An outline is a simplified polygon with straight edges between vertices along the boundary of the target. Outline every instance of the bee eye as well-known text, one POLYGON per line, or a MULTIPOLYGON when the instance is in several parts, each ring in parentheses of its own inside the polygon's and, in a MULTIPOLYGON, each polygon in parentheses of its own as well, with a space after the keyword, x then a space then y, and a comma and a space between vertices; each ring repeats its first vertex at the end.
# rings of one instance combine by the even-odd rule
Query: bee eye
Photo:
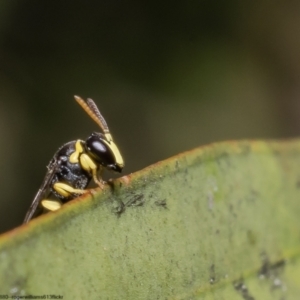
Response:
POLYGON ((92 134, 86 141, 86 146, 88 154, 97 162, 102 165, 107 166, 113 164, 115 164, 115 158, 112 151, 109 147, 103 140, 103 139, 100 135, 92 134))

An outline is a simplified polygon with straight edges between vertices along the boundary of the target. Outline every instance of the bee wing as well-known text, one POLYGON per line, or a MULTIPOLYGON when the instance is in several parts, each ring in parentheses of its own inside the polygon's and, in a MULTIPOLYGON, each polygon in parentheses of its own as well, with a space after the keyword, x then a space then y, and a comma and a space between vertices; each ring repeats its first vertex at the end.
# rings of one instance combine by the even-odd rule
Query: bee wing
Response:
POLYGON ((42 184, 37 193, 30 207, 27 212, 24 220, 23 223, 28 223, 34 216, 34 215, 38 213, 38 208, 40 203, 44 198, 48 196, 49 192, 49 189, 53 178, 59 166, 57 162, 58 161, 55 161, 48 166, 48 170, 42 184))

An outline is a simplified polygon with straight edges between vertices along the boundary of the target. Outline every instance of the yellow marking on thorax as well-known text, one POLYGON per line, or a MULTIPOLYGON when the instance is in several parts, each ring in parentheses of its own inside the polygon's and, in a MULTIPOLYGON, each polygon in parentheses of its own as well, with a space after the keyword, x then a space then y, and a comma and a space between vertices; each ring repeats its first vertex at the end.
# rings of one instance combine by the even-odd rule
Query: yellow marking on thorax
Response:
POLYGON ((79 157, 81 153, 83 153, 84 150, 81 143, 82 142, 81 140, 77 140, 75 144, 75 151, 70 155, 69 160, 72 163, 78 163, 79 161, 79 157))

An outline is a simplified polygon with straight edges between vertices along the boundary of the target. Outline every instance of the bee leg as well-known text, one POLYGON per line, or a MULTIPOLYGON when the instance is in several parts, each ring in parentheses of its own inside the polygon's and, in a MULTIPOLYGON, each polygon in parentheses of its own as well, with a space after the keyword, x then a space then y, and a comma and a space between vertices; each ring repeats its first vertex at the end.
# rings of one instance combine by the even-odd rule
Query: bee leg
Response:
POLYGON ((62 203, 60 201, 54 200, 50 200, 44 199, 46 200, 42 200, 41 203, 42 207, 48 211, 55 211, 59 209, 60 207, 61 209, 62 203))
POLYGON ((101 168, 99 172, 97 171, 99 170, 94 170, 94 169, 92 170, 93 178, 96 184, 102 189, 104 188, 104 186, 105 182, 101 179, 101 176, 103 172, 103 168, 101 168), (100 180, 97 175, 97 174, 98 172, 99 174, 100 180))
POLYGON ((86 190, 78 189, 76 189, 69 185, 64 183, 58 182, 56 182, 53 186, 54 190, 61 195, 67 198, 68 197, 72 196, 74 194, 82 194, 86 192, 86 190))
MULTIPOLYGON (((99 176, 100 178, 100 180, 97 175, 99 167, 95 163, 87 154, 83 153, 80 157, 80 163, 83 169, 91 173, 96 184, 102 189, 104 188, 104 184, 105 182, 101 179, 101 176, 99 176)), ((100 175, 102 174, 103 170, 100 166, 100 175)))

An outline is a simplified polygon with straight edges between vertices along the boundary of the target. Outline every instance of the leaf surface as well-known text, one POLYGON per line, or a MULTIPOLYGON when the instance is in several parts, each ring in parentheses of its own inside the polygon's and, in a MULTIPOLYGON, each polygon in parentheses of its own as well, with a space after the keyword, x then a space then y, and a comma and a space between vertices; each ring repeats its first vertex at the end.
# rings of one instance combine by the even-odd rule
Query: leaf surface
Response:
POLYGON ((300 292, 300 140, 278 141, 251 141, 225 142, 202 147, 176 156, 114 181, 102 191, 97 189, 63 206, 61 210, 40 217, 0 237, 0 292, 5 295, 59 295, 66 299, 241 299, 249 300, 262 299, 298 299, 300 292))

